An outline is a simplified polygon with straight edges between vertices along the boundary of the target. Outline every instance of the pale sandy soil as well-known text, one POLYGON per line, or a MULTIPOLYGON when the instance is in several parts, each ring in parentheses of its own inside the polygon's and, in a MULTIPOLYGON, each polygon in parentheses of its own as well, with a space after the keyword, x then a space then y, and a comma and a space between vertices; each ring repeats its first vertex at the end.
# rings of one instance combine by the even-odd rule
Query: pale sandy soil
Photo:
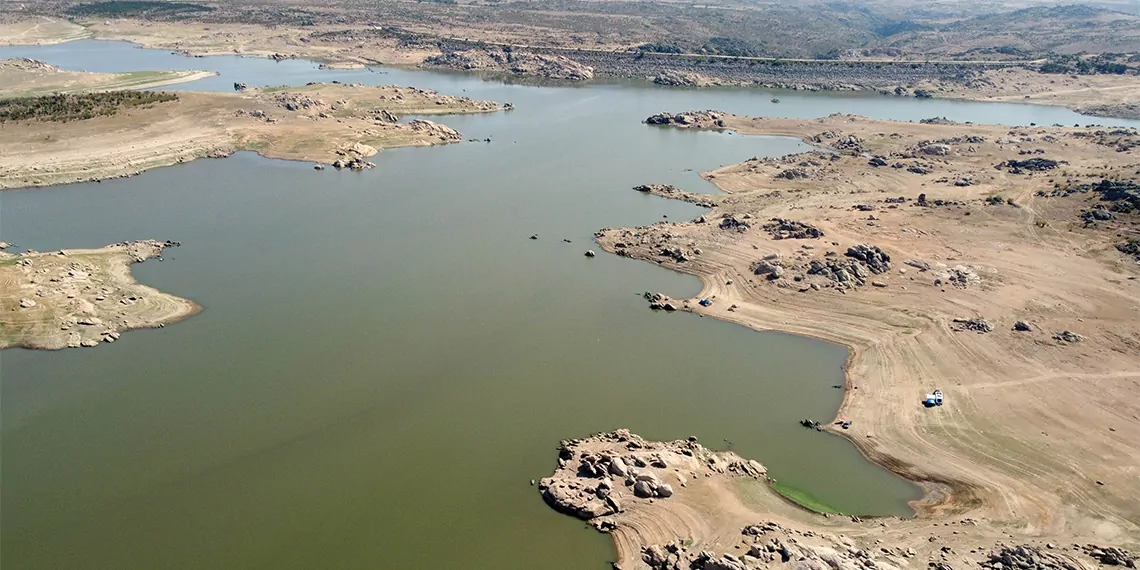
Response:
MULTIPOLYGON (((863 150, 906 165, 924 165, 930 174, 868 164, 867 156, 846 154, 834 161, 814 153, 785 159, 757 159, 704 174, 729 195, 714 198, 719 205, 697 221, 599 231, 597 241, 606 250, 699 276, 705 285, 698 297, 713 300, 707 309, 688 299, 683 308, 761 330, 779 330, 841 343, 851 348, 846 397, 838 416, 853 420, 850 430, 829 429, 850 439, 871 459, 921 484, 927 492, 915 522, 899 523, 898 541, 905 533, 964 551, 986 540, 1103 542, 1136 548, 1140 539, 1140 265, 1112 247, 1140 227, 1136 214, 1084 228, 1079 211, 1098 204, 1091 194, 1044 198, 1035 193, 1109 177, 1140 179, 1140 149, 1120 151, 1074 135, 1087 129, 896 123, 838 115, 819 120, 722 118, 724 127, 743 133, 792 135, 837 148, 850 133, 862 139, 863 150), (869 277, 866 286, 845 288, 805 271, 809 260, 843 259, 849 246, 875 244, 892 257, 891 270, 869 277), (810 223, 826 233, 821 239, 776 239, 759 227, 775 216, 810 223), (1068 161, 1052 171, 1016 174, 993 168, 999 161, 1036 157, 1068 161), (950 142, 945 155, 913 154, 918 141, 974 136, 984 142, 950 142), (754 274, 753 265, 768 254, 779 254, 785 271, 778 280, 754 274), (985 334, 964 330, 953 320, 981 317, 995 327, 985 334), (946 391, 946 405, 926 410, 919 402, 936 387, 946 391), (752 225, 744 232, 719 227, 726 214, 752 225), (959 265, 977 276, 960 284, 947 278, 959 265), (1084 336, 1082 342, 1060 342, 1053 335, 1068 330, 1084 336), (805 171, 806 178, 784 179, 775 175, 791 168, 805 171), (954 523, 967 518, 978 522, 966 533, 954 523), (1011 330, 1017 319, 1030 323, 1030 332, 1011 330), (680 249, 685 262, 662 252, 680 249), (960 187, 951 182, 969 177, 973 185, 960 187), (923 192, 931 206, 914 204, 923 192), (928 264, 926 272, 906 263, 928 264)), ((742 512, 740 495, 716 487, 713 498, 694 500, 700 518, 677 527, 667 513, 628 529, 619 522, 615 538, 625 561, 636 560, 639 547, 686 538, 715 545, 740 522, 772 513, 770 500, 742 512)), ((869 537, 881 531, 862 527, 869 537)))
POLYGON ((95 21, 84 24, 95 38, 131 41, 149 48, 167 49, 197 56, 236 54, 266 57, 278 55, 316 60, 337 66, 344 66, 368 64, 403 66, 416 66, 426 57, 441 53, 433 46, 411 47, 400 46, 396 39, 370 36, 365 29, 358 38, 350 37, 317 40, 309 39, 326 32, 360 29, 360 27, 271 27, 242 24, 218 24, 153 22, 143 20, 116 19, 95 21))
POLYGON ((916 87, 936 90, 938 97, 986 101, 1001 101, 1063 106, 1086 114, 1104 116, 1117 116, 1125 118, 1140 118, 1140 76, 1128 75, 1087 75, 1043 74, 1024 69, 1008 68, 985 71, 982 78, 970 81, 968 85, 948 82, 936 82, 920 84, 916 87))
POLYGON ((136 282, 129 271, 132 264, 161 256, 163 249, 171 244, 153 241, 142 241, 110 245, 100 249, 64 250, 54 252, 9 254, 0 252, 0 349, 12 347, 55 349, 96 346, 117 340, 121 332, 133 329, 158 327, 181 320, 198 312, 201 308, 192 301, 164 293, 136 282))
POLYGON ((326 164, 365 158, 384 148, 433 145, 462 141, 460 133, 428 120, 396 123, 403 116, 490 112, 502 109, 501 105, 412 88, 316 84, 284 90, 249 90, 238 93, 180 93, 175 101, 121 111, 113 116, 64 123, 29 121, 0 123, 0 189, 48 185, 128 176, 145 170, 205 157, 224 157, 236 150, 253 150, 266 157, 310 161, 326 164))
POLYGON ((26 59, 0 60, 0 97, 18 97, 42 95, 54 93, 68 93, 136 89, 148 89, 192 81, 215 75, 215 72, 201 71, 147 71, 124 73, 94 73, 66 71, 38 61, 26 59))
POLYGON ((9 21, 0 21, 0 45, 42 45, 55 44, 90 37, 90 33, 84 27, 62 20, 38 16, 25 19, 13 19, 9 21))

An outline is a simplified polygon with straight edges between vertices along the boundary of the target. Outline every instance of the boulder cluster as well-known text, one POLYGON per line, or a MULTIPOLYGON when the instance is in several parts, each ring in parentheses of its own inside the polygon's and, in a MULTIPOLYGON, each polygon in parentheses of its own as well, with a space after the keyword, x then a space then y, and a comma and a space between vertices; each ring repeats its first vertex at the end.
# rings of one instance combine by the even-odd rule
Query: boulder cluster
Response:
POLYGON ((639 192, 682 201, 694 204, 701 207, 710 208, 716 207, 717 203, 710 195, 688 192, 669 184, 644 184, 632 188, 639 192))
POLYGON ((666 86, 689 87, 703 87, 724 85, 733 83, 714 78, 711 78, 697 73, 670 69, 662 72, 652 78, 654 84, 666 86))
POLYGON ((1023 160, 1011 159, 998 164, 995 168, 1000 170, 1004 168, 1009 174, 1021 174, 1026 171, 1035 172, 1033 171, 1041 172, 1056 169, 1060 162, 1050 159, 1035 157, 1023 160))
POLYGON ((1099 546, 1091 544, 1082 547, 1083 551, 1089 556, 1093 558, 1102 564, 1112 566, 1121 566, 1129 568, 1136 568, 1136 558, 1128 551, 1117 547, 1105 546, 1099 546))
POLYGON ((867 151, 863 139, 856 135, 852 134, 845 135, 837 131, 829 130, 816 135, 808 139, 810 142, 826 146, 838 151, 850 154, 861 154, 867 151))
POLYGON ((1121 253, 1132 256, 1140 264, 1140 239, 1130 239, 1130 240, 1117 244, 1116 247, 1121 253))
MULTIPOLYGON (((561 443, 558 453, 558 469, 555 474, 539 481, 538 488, 544 500, 555 510, 586 520, 614 515, 623 511, 625 506, 641 501, 668 499, 694 477, 715 475, 740 476, 766 480, 766 470, 759 462, 745 460, 729 452, 714 452, 701 446, 695 438, 670 442, 651 442, 622 429, 577 440, 566 440, 561 443)), ((614 528, 598 520, 597 528, 604 530, 614 528)))
POLYGON ((965 330, 983 333, 988 333, 994 331, 994 326, 989 322, 984 319, 977 317, 973 318, 967 319, 955 319, 953 321, 959 330, 965 330))
POLYGON ((661 293, 654 293, 646 291, 643 296, 649 303, 649 308, 653 310, 663 310, 671 312, 678 310, 681 304, 678 302, 671 299, 667 296, 661 293))
POLYGON ((498 71, 514 74, 536 76, 548 79, 568 81, 586 81, 594 78, 594 69, 561 55, 539 54, 524 50, 493 47, 471 49, 450 51, 426 58, 423 62, 424 67, 446 68, 448 69, 498 71))
POLYGON ((770 232, 773 240, 790 239, 816 239, 824 236, 824 232, 818 228, 810 224, 804 222, 779 218, 772 218, 771 221, 763 226, 764 230, 770 232))
POLYGON ((750 224, 746 221, 737 218, 731 215, 725 215, 719 224, 719 228, 723 230, 731 230, 739 232, 744 232, 750 228, 750 224))
POLYGON ((703 111, 689 111, 675 114, 669 113, 661 113, 650 116, 644 122, 650 125, 677 126, 677 127, 722 129, 727 127, 724 118, 728 113, 714 110, 705 110, 703 111))

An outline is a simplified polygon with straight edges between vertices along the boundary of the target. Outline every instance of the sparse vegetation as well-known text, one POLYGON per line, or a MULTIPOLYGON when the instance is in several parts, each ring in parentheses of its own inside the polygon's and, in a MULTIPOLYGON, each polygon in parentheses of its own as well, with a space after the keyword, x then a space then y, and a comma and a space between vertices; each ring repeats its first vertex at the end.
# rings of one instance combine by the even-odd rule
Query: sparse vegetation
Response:
POLYGON ((1067 55, 1051 54, 1048 62, 1042 65, 1039 69, 1042 73, 1079 75, 1110 74, 1122 75, 1135 69, 1126 64, 1129 60, 1122 55, 1114 54, 1101 54, 1089 57, 1083 57, 1079 55, 1067 55))
POLYGON ((156 17, 167 17, 214 11, 213 7, 198 4, 154 1, 146 0, 112 0, 108 1, 74 5, 65 11, 68 15, 77 16, 118 17, 122 18, 151 16, 156 17))
POLYGON ((59 94, 35 97, 0 99, 0 123, 11 121, 36 120, 58 122, 89 119, 101 116, 112 116, 122 109, 149 105, 177 100, 178 96, 173 93, 141 91, 113 91, 109 92, 80 94, 59 94))

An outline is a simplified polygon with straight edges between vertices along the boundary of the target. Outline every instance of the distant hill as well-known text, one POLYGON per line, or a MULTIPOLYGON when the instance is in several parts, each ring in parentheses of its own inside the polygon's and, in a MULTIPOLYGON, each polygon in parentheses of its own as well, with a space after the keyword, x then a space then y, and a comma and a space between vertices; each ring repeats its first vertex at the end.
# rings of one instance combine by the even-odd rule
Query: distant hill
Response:
POLYGON ((899 33, 883 40, 880 46, 896 48, 909 53, 948 55, 989 48, 1004 48, 1028 54, 1094 52, 1140 52, 1140 16, 1133 14, 1087 5, 1063 5, 1065 6, 1033 7, 1003 13, 984 15, 934 26, 930 29, 899 33))

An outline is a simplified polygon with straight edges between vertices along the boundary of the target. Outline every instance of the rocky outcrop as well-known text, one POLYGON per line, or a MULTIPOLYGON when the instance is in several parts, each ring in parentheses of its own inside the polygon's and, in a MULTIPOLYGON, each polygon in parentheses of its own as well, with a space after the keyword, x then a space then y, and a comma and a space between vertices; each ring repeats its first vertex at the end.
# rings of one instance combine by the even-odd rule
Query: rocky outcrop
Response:
POLYGON ((954 319, 954 322, 958 330, 971 331, 982 333, 988 333, 994 331, 994 326, 983 318, 970 318, 968 319, 954 319))
POLYGON ((1059 342, 1069 344, 1078 343, 1084 341, 1084 337, 1081 335, 1071 331, 1065 330, 1053 335, 1053 339, 1059 342))
POLYGON ((654 293, 646 291, 643 296, 649 303, 649 308, 653 310, 663 310, 671 312, 679 309, 684 306, 683 302, 675 300, 661 293, 654 293))
POLYGON ((494 47, 486 47, 444 52, 440 55, 426 58, 421 65, 428 67, 472 71, 494 71, 533 76, 554 80, 577 81, 587 81, 594 77, 593 69, 562 55, 544 55, 522 50, 494 47))
POLYGON ((636 191, 665 198, 678 200, 694 204, 701 207, 710 208, 716 207, 718 203, 713 196, 706 194, 701 194, 684 191, 672 185, 666 184, 647 184, 637 186, 633 188, 636 191))
POLYGON ((659 85, 681 87, 706 87, 739 84, 739 82, 733 82, 705 76, 698 73, 675 70, 667 70, 653 77, 652 82, 659 85))
POLYGON ((457 142, 462 141, 462 135, 457 131, 445 125, 422 119, 417 119, 408 123, 408 127, 414 132, 428 136, 443 142, 457 142))
POLYGON ((1046 171, 1054 169, 1059 165, 1058 161, 1037 157, 1023 160, 1010 159, 996 166, 997 169, 1005 168, 1011 174, 1020 174, 1025 171, 1046 171))
POLYGON ((746 221, 729 214, 725 214, 718 225, 718 227, 723 230, 731 230, 739 232, 747 231, 750 227, 750 224, 746 221))
POLYGON ((644 122, 650 125, 672 126, 683 128, 714 129, 726 129, 727 125, 724 119, 730 114, 714 110, 705 110, 703 111, 689 111, 675 114, 669 113, 661 113, 650 116, 644 122))
POLYGON ((855 245, 848 248, 845 254, 847 257, 855 259, 864 263, 872 273, 877 274, 884 273, 890 269, 890 256, 878 247, 871 245, 855 245))
POLYGON ((557 511, 590 521, 598 529, 613 529, 613 523, 597 520, 614 516, 635 505, 644 505, 654 500, 668 500, 683 492, 688 481, 698 477, 741 477, 766 481, 767 470, 758 462, 744 459, 731 452, 715 452, 705 448, 694 438, 669 442, 650 442, 624 429, 583 438, 562 441, 558 451, 558 468, 552 476, 543 478, 537 486, 545 502, 557 511))
POLYGON ((1128 568, 1137 568, 1137 558, 1128 551, 1121 548, 1108 546, 1101 546, 1089 544, 1082 547, 1085 554, 1104 565, 1111 566, 1120 566, 1128 568))
POLYGON ((867 151, 863 141, 859 136, 852 134, 844 134, 838 131, 830 130, 818 134, 808 139, 809 142, 828 147, 840 152, 847 154, 861 154, 867 151))
POLYGON ((1140 264, 1140 239, 1132 239, 1125 242, 1120 243, 1115 246, 1117 250, 1126 255, 1132 256, 1140 264))
POLYGON ((1080 114, 1093 116, 1119 118, 1134 120, 1140 120, 1140 104, 1119 103, 1121 104, 1110 104, 1086 106, 1075 109, 1080 114))
POLYGON ((786 239, 816 239, 824 236, 824 232, 818 228, 810 224, 804 222, 779 218, 773 218, 770 222, 764 225, 763 229, 771 233, 773 239, 777 240, 786 239))
POLYGON ((1070 556, 1029 545, 1019 545, 1017 546, 1004 546, 990 552, 986 558, 981 563, 982 568, 989 570, 1080 570, 1084 567, 1070 556))
MULTIPOLYGON (((897 96, 928 96, 929 92, 921 89, 895 88, 901 85, 913 85, 919 82, 937 80, 957 83, 978 73, 979 66, 943 63, 911 63, 885 64, 879 61, 869 62, 834 60, 801 61, 783 60, 759 60, 743 58, 708 56, 700 58, 679 56, 672 54, 647 52, 635 48, 627 51, 578 50, 572 47, 530 47, 529 52, 549 56, 565 56, 590 67, 599 75, 637 79, 660 76, 671 72, 697 75, 726 84, 744 85, 801 91, 880 91, 897 96)), ((445 52, 480 50, 486 46, 472 41, 448 40, 442 43, 445 52)))

